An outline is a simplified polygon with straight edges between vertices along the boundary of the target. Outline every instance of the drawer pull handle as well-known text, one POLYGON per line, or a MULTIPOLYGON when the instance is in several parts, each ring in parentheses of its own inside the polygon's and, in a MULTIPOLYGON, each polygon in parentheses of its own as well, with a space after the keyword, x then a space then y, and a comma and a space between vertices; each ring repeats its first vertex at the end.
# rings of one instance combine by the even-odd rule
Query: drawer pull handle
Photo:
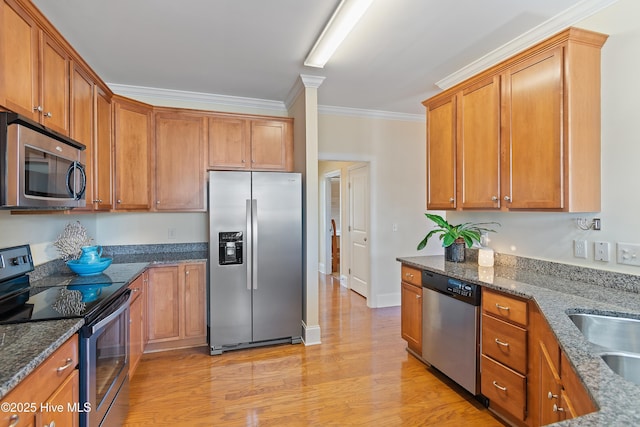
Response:
POLYGON ((74 363, 72 358, 67 358, 64 365, 57 368, 57 372, 60 373, 67 369, 68 368, 74 364, 72 363, 74 363))
POLYGON ((505 347, 509 347, 509 343, 504 342, 500 341, 497 337, 495 340, 495 342, 498 344, 505 347))
POLYGON ((411 273, 406 273, 405 276, 410 278, 413 279, 414 275, 411 273))
POLYGON ((554 404, 553 407, 553 412, 563 412, 565 411, 564 408, 556 406, 558 405, 556 404, 554 404))
POLYGON ((421 297, 421 295, 417 295, 416 293, 416 299, 420 299, 421 297))
POLYGON ((547 396, 549 400, 553 399, 557 399, 558 397, 558 395, 554 395, 551 391, 549 391, 547 396))
POLYGON ((500 386, 496 381, 493 381, 493 385, 497 388, 501 390, 506 392, 507 391, 507 387, 500 386))
POLYGON ((12 415, 11 415, 9 419, 10 423, 8 426, 9 427, 14 427, 18 425, 20 421, 19 415, 14 414, 12 415))
POLYGON ((511 309, 507 306, 501 306, 500 304, 496 303, 495 305, 499 310, 503 310, 508 311, 511 309))

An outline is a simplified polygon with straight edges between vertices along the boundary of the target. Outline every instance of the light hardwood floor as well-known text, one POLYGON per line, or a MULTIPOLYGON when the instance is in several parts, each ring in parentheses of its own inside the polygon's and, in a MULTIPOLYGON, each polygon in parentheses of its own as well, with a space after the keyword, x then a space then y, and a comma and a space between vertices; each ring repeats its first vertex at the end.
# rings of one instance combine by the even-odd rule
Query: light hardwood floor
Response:
POLYGON ((347 425, 370 426, 503 426, 468 393, 438 373, 433 373, 405 350, 406 344, 400 337, 400 307, 369 309, 362 297, 341 287, 331 276, 322 276, 320 282, 320 323, 322 330, 322 344, 314 346, 284 345, 229 352, 219 356, 209 356, 207 347, 144 355, 131 382, 130 410, 126 426, 341 426, 347 425))

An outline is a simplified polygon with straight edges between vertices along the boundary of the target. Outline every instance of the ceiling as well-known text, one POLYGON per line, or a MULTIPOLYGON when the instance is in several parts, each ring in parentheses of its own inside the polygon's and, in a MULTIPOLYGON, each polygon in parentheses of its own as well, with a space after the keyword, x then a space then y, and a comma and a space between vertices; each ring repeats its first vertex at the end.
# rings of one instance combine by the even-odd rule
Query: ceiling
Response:
POLYGON ((302 62, 340 0, 75 0, 32 0, 104 81, 113 86, 126 85, 284 102, 301 75, 324 76, 325 80, 318 90, 318 101, 321 106, 415 115, 423 115, 422 101, 440 91, 435 83, 552 18, 568 14, 566 9, 589 0, 568 0, 375 0, 358 24, 323 69, 305 67, 302 62))

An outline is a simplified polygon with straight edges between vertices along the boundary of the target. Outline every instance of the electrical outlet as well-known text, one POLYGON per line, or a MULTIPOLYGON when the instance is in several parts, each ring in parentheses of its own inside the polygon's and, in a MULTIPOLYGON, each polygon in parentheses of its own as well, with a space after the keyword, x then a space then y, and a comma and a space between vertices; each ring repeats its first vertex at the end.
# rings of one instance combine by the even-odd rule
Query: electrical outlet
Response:
POLYGON ((595 260, 598 261, 608 262, 610 261, 609 246, 610 246, 609 242, 595 242, 595 260))
POLYGON ((617 243, 617 263, 622 264, 640 266, 640 245, 636 244, 622 243, 617 243))
POLYGON ((587 258, 587 241, 585 240, 574 240, 574 257, 579 258, 587 258))

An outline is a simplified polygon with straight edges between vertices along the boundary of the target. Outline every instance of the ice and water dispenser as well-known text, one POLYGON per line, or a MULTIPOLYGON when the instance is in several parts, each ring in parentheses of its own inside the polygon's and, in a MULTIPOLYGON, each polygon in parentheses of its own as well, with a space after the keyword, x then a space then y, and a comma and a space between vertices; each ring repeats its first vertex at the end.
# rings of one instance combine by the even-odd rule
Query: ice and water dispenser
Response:
POLYGON ((242 256, 243 250, 243 232, 219 232, 219 264, 222 265, 243 264, 243 260, 242 256))

